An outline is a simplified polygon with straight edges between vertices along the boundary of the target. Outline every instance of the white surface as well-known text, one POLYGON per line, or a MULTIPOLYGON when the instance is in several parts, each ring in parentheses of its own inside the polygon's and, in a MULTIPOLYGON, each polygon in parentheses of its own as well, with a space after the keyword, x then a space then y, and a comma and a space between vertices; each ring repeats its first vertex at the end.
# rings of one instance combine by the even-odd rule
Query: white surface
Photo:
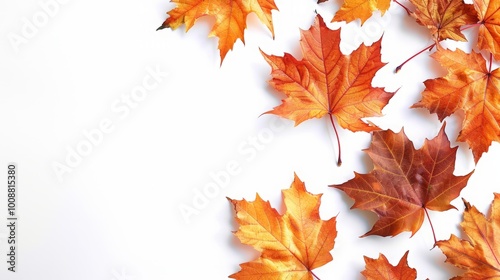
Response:
MULTIPOLYGON (((433 242, 428 222, 410 239, 406 233, 393 238, 369 237, 357 238, 371 228, 375 216, 367 212, 348 210, 352 202, 341 191, 326 187, 352 178, 354 172, 369 172, 371 163, 361 150, 369 146, 370 134, 340 131, 344 164, 340 168, 335 165, 337 150, 328 120, 310 120, 296 127, 289 121, 270 115, 258 116, 280 103, 280 98, 267 84, 271 70, 259 53, 259 48, 268 53, 279 54, 290 52, 299 57, 299 28, 308 29, 313 20, 315 8, 329 21, 337 9, 338 1, 317 5, 312 1, 276 1, 280 11, 273 12, 276 36, 275 41, 254 16, 250 16, 245 45, 238 41, 220 68, 216 39, 207 37, 212 20, 203 18, 186 34, 183 29, 155 32, 172 6, 168 1, 85 1, 69 0, 16 51, 9 39, 12 33, 20 34, 26 21, 43 11, 40 4, 48 1, 2 1, 0 7, 0 170, 5 170, 8 162, 17 162, 19 166, 19 229, 18 273, 9 273, 5 261, 7 228, 0 225, 0 279, 105 280, 222 279, 239 270, 239 264, 257 256, 253 250, 241 244, 230 232, 236 229, 231 208, 225 197, 253 200, 257 192, 276 207, 281 207, 281 189, 289 188, 295 171, 312 193, 323 193, 321 215, 325 219, 338 214, 338 233, 331 263, 314 270, 322 279, 363 279, 359 273, 364 268, 363 255, 375 258, 382 252, 395 264, 408 249, 410 266, 418 269, 418 279, 446 279, 460 272, 444 262, 444 256, 438 248, 431 250, 433 242), (191 205, 196 193, 213 180, 210 174, 220 172, 231 162, 237 162, 239 173, 187 223, 178 208, 182 205, 191 205), (54 162, 64 164, 70 148, 74 149, 86 139, 82 131, 97 129, 103 120, 114 128, 60 181, 53 169, 54 162), (170 73, 125 115, 122 101, 149 75, 148 68, 170 73), (252 139, 260 137, 255 147, 252 139)), ((390 63, 377 73, 374 84, 390 91, 400 89, 384 111, 385 117, 372 120, 379 126, 397 131, 404 125, 409 138, 420 148, 425 138, 434 138, 441 124, 426 111, 407 108, 419 100, 424 80, 444 73, 426 54, 419 56, 396 75, 392 72, 396 65, 431 42, 430 35, 394 3, 384 17, 372 17, 360 31, 358 23, 348 24, 343 31, 344 50, 351 51, 358 37, 374 42, 386 30, 383 40, 383 60, 390 63)), ((487 210, 494 191, 500 187, 495 161, 500 155, 498 142, 482 158, 462 195, 482 211, 487 210)), ((430 212, 438 239, 447 239, 451 233, 460 234, 458 224, 461 220, 462 202, 458 199, 452 202, 460 211, 430 212)), ((464 174, 473 169, 472 157, 465 145, 460 144, 456 174, 464 174)), ((447 133, 452 140, 457 136, 457 116, 447 119, 447 133)), ((0 193, 0 213, 6 213, 6 190, 3 182, 0 193)))

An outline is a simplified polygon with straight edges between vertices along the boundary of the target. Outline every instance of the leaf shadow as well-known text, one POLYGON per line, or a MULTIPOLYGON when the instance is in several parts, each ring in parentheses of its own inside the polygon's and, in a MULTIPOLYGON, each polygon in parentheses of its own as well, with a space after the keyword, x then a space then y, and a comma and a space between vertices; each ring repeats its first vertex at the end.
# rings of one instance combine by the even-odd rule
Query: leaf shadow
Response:
POLYGON ((412 34, 412 35, 420 37, 422 40, 420 41, 432 40, 431 35, 429 29, 422 25, 418 24, 414 18, 410 16, 403 16, 402 18, 403 20, 398 25, 399 29, 404 30, 411 30, 412 34))
MULTIPOLYGON (((440 270, 446 272, 450 279, 455 276, 457 276, 463 274, 464 270, 461 269, 450 264, 445 263, 444 258, 440 257, 444 255, 438 256, 432 254, 428 254, 431 256, 425 258, 426 262, 430 263, 431 266, 439 267, 440 270)), ((434 248, 434 250, 439 250, 439 248, 434 248)))
POLYGON ((363 229, 363 234, 369 231, 378 218, 377 214, 374 213, 370 211, 357 209, 353 209, 352 206, 354 204, 354 200, 347 195, 347 194, 340 190, 335 188, 332 188, 339 192, 340 198, 343 202, 346 207, 348 207, 349 211, 349 212, 345 214, 353 217, 351 218, 358 219, 364 223, 366 227, 367 228, 363 229))
POLYGON ((374 165, 373 162, 369 156, 366 152, 363 152, 363 153, 361 156, 358 160, 360 162, 360 166, 362 166, 363 170, 360 172, 367 173, 368 173, 374 169, 374 165))

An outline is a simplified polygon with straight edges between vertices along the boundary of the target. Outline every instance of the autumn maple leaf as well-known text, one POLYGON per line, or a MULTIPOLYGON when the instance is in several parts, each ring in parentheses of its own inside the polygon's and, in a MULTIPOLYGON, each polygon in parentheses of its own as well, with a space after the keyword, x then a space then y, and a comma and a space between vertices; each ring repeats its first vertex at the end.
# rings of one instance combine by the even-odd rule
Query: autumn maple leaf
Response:
POLYGON ((472 172, 464 176, 453 176, 457 147, 451 148, 443 127, 434 139, 425 141, 421 149, 416 150, 402 129, 399 133, 388 131, 374 132, 372 143, 366 152, 374 162, 374 168, 369 174, 362 174, 356 173, 354 178, 342 184, 332 186, 343 191, 355 201, 351 208, 369 210, 377 214, 379 218, 371 230, 364 235, 394 236, 404 231, 411 231, 412 235, 420 228, 427 210, 444 211, 455 208, 449 203, 457 197, 466 184, 472 172))
POLYGON ((490 51, 494 56, 496 60, 500 60, 500 1, 496 0, 473 0, 474 8, 476 9, 479 19, 480 25, 478 35, 478 45, 480 49, 484 49, 490 51))
POLYGON ((417 271, 413 268, 409 267, 407 262, 408 250, 403 256, 399 262, 397 266, 391 265, 387 259, 383 254, 379 254, 379 259, 372 259, 365 256, 364 257, 366 265, 366 269, 360 273, 368 280, 396 280, 394 279, 403 280, 415 280, 417 276, 417 271))
POLYGON ((266 25, 274 36, 274 27, 273 29, 271 10, 278 10, 273 0, 212 0, 208 1, 202 0, 171 0, 176 4, 175 8, 168 12, 169 17, 164 22, 158 29, 170 28, 175 29, 184 23, 186 26, 186 32, 192 27, 197 19, 203 16, 207 15, 215 17, 215 23, 209 35, 218 37, 221 61, 223 61, 228 51, 232 49, 237 39, 241 39, 244 44, 244 31, 246 28, 246 19, 249 14, 253 12, 257 15, 261 22, 266 25))
POLYGON ((332 21, 344 21, 348 23, 357 19, 360 19, 362 24, 369 18, 371 17, 374 11, 380 11, 382 15, 388 10, 390 6, 391 0, 345 0, 341 7, 336 13, 332 21))
POLYGON ((465 274, 452 278, 454 280, 466 279, 469 280, 492 279, 500 279, 500 194, 494 194, 494 200, 492 203, 490 216, 488 219, 474 207, 464 200, 465 205, 464 218, 461 226, 469 240, 462 240, 452 234, 450 239, 445 241, 438 241, 437 245, 447 257, 446 261, 458 267, 466 270, 465 274))
POLYGON ((437 45, 439 49, 439 42, 446 39, 450 39, 458 41, 468 41, 461 31, 477 24, 478 18, 474 10, 473 5, 466 4, 461 0, 409 0, 414 4, 416 8, 415 12, 408 13, 420 24, 427 27, 429 29, 434 40, 434 43, 426 47, 412 56, 396 67, 395 72, 399 72, 406 63, 426 51, 432 50, 437 45), (469 27, 462 28, 467 25, 469 27))
POLYGON ((335 216, 326 221, 320 220, 319 211, 321 195, 312 195, 306 191, 304 184, 296 175, 290 189, 282 191, 286 212, 282 215, 267 202, 263 201, 258 194, 253 202, 233 200, 229 199, 233 205, 236 213, 236 220, 240 227, 235 233, 242 243, 252 246, 261 253, 260 257, 253 261, 241 264, 241 270, 228 277, 236 279, 295 279, 312 280, 314 275, 312 270, 333 260, 330 252, 333 248, 336 235, 336 221, 335 216))
POLYGON ((460 110, 464 110, 465 116, 462 124, 462 128, 457 140, 468 143, 473 153, 476 164, 484 152, 487 152, 492 141, 500 141, 500 69, 491 70, 491 57, 490 60, 489 69, 487 69, 486 61, 481 54, 473 52, 468 54, 459 49, 454 51, 446 50, 439 50, 431 56, 449 71, 445 77, 424 81, 426 89, 422 92, 422 100, 412 106, 416 108, 423 107, 436 114, 441 121, 446 117, 460 110))
POLYGON ((415 12, 411 13, 411 14, 417 21, 420 24, 427 27, 430 31, 436 43, 445 39, 450 39, 458 41, 467 41, 465 37, 461 32, 461 27, 465 25, 477 23, 478 19, 474 10, 473 5, 466 4, 461 0, 410 0, 410 2, 414 4, 416 8, 415 12))
MULTIPOLYGON (((371 82, 376 72, 385 64, 381 62, 381 44, 380 40, 369 46, 362 45, 349 55, 343 55, 340 50, 340 30, 330 30, 319 15, 309 30, 301 32, 301 47, 303 59, 299 61, 286 52, 283 57, 263 54, 266 60, 272 67, 272 78, 269 83, 276 89, 288 97, 282 101, 282 104, 267 112, 281 116, 295 121, 295 125, 312 118, 320 118, 328 114, 335 131, 336 131, 332 115, 336 115, 339 125, 352 131, 369 131, 380 130, 376 125, 362 121, 364 117, 380 116, 382 108, 386 105, 393 95, 386 92, 382 89, 372 87, 371 82)), ((339 164, 340 162, 340 143, 339 145, 339 164)))

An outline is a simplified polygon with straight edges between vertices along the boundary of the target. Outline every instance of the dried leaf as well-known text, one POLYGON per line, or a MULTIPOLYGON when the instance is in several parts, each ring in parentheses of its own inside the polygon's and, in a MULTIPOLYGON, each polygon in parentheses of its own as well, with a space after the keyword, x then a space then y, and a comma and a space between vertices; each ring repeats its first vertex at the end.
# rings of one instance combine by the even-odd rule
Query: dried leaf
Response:
POLYGON ((285 53, 283 57, 263 54, 266 60, 272 67, 272 79, 270 83, 273 87, 287 96, 281 105, 266 113, 275 114, 295 121, 295 125, 312 118, 320 118, 328 114, 336 116, 339 123, 342 127, 355 131, 368 131, 379 130, 379 128, 370 123, 363 122, 362 118, 373 116, 380 116, 382 109, 393 95, 386 92, 380 88, 372 88, 371 83, 376 72, 385 65, 381 60, 380 54, 381 48, 380 40, 369 47, 362 45, 350 55, 343 55, 339 49, 340 37, 340 30, 330 30, 325 24, 321 17, 317 16, 315 23, 310 29, 301 33, 301 46, 303 57, 300 61, 295 59, 292 55, 285 53))
POLYGON ((242 201, 229 199, 233 205, 236 212, 236 221, 240 225, 238 230, 235 234, 242 243, 252 246, 261 253, 260 257, 253 261, 241 264, 241 271, 231 275, 230 278, 239 279, 296 279, 313 280, 312 270, 333 260, 330 251, 334 246, 334 241, 337 234, 335 216, 326 221, 320 219, 319 210, 321 195, 312 195, 306 191, 304 183, 296 175, 290 189, 282 191, 286 212, 281 216, 276 209, 270 206, 269 202, 264 202, 258 194, 254 202, 242 201))
POLYGON ((345 0, 341 7, 336 13, 332 21, 345 21, 348 23, 357 19, 360 19, 362 24, 369 18, 371 17, 374 11, 380 11, 382 15, 388 10, 390 6, 391 0, 345 0))
POLYGON ((409 267, 407 262, 408 250, 401 259, 397 266, 392 266, 384 255, 379 253, 379 259, 372 259, 365 256, 364 257, 366 265, 366 269, 360 273, 368 280, 415 280, 417 276, 417 271, 413 268, 409 267))
POLYGON ((206 15, 215 17, 215 23, 209 35, 210 37, 215 36, 219 38, 219 46, 222 63, 228 51, 232 49, 237 39, 241 39, 244 44, 244 31, 246 28, 246 19, 248 15, 253 12, 257 15, 261 22, 268 27, 274 38, 274 27, 273 29, 271 10, 278 10, 273 0, 250 0, 246 1, 240 0, 212 0, 208 1, 202 0, 171 0, 176 4, 175 8, 168 12, 169 17, 167 18, 159 29, 168 28, 175 29, 184 23, 186 26, 186 32, 194 25, 196 20, 201 17, 206 15))
POLYGON ((468 54, 459 49, 453 51, 441 49, 432 55, 440 64, 448 70, 448 74, 444 77, 428 80, 424 82, 426 88, 422 94, 422 100, 412 106, 416 108, 426 108, 432 113, 436 113, 441 120, 461 109, 466 113, 463 121, 461 131, 458 137, 458 141, 467 142, 472 150, 476 164, 484 152, 487 152, 492 141, 500 141, 500 69, 487 69, 486 61, 481 54, 473 52, 468 54))
POLYGON ((484 49, 490 51, 494 56, 496 60, 500 60, 500 1, 496 0, 473 0, 474 6, 478 14, 480 26, 478 36, 478 45, 480 49, 484 49))
POLYGON ((461 32, 461 27, 465 25, 477 23, 478 19, 474 10, 473 5, 466 4, 461 0, 409 0, 416 6, 416 11, 411 14, 417 21, 420 24, 427 27, 430 31, 436 42, 446 39, 450 39, 458 41, 467 41, 465 37, 461 32))
POLYGON ((492 279, 500 279, 500 194, 494 194, 494 200, 491 206, 491 213, 488 219, 474 207, 464 200, 465 206, 464 219, 461 225, 469 240, 462 240, 452 234, 450 239, 445 241, 438 241, 437 244, 446 256, 446 261, 458 267, 467 270, 463 275, 451 278, 455 280, 465 279, 469 280, 492 279))
POLYGON ((403 131, 396 134, 391 131, 382 131, 373 133, 372 145, 365 151, 373 161, 375 167, 370 173, 366 174, 355 173, 355 177, 347 182, 339 185, 331 186, 341 190, 355 200, 353 208, 369 210, 377 214, 379 218, 371 230, 364 235, 394 236, 404 231, 411 231, 413 235, 421 226, 424 219, 425 209, 443 211, 456 208, 449 203, 457 197, 466 184, 472 172, 464 176, 453 176, 457 147, 451 148, 443 127, 434 139, 425 141, 423 146, 420 150, 416 150, 403 131))

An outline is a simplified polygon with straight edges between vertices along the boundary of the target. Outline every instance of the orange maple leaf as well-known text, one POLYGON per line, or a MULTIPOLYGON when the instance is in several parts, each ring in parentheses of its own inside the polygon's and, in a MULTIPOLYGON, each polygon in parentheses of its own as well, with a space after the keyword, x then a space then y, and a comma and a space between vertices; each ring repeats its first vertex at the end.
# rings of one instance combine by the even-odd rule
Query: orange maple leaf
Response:
POLYGON ((500 1, 496 0, 473 0, 474 6, 478 14, 480 26, 478 36, 478 45, 480 49, 484 49, 490 51, 494 56, 496 60, 500 60, 500 1))
POLYGON ((320 118, 329 114, 331 122, 335 129, 332 115, 336 115, 339 125, 352 131, 369 131, 380 130, 376 125, 362 121, 364 117, 380 116, 382 108, 386 105, 393 95, 380 88, 375 88, 371 86, 372 79, 377 71, 386 64, 381 62, 381 39, 370 46, 362 45, 349 55, 343 55, 340 50, 340 30, 330 30, 319 15, 309 30, 301 32, 301 46, 303 57, 300 61, 295 59, 292 55, 285 53, 283 57, 263 54, 266 60, 272 67, 272 78, 269 82, 273 87, 287 96, 280 105, 267 112, 281 116, 295 121, 295 125, 312 118, 320 118))
POLYGON ((402 129, 398 134, 391 131, 374 132, 372 143, 366 152, 374 162, 374 168, 369 174, 362 174, 356 173, 354 178, 342 184, 332 186, 343 191, 355 201, 352 207, 371 211, 377 214, 379 218, 374 225, 372 229, 363 236, 371 235, 394 236, 404 231, 411 231, 412 235, 420 228, 427 210, 444 211, 455 208, 449 203, 457 197, 466 184, 472 172, 464 176, 453 176, 457 147, 451 148, 443 126, 437 136, 431 140, 426 140, 420 150, 416 150, 402 129))
POLYGON ((357 19, 360 19, 362 24, 369 18, 371 17, 374 11, 380 11, 382 15, 388 10, 390 6, 391 0, 345 0, 341 7, 336 13, 332 21, 345 21, 348 23, 357 19))
POLYGON ((430 31, 436 42, 446 39, 450 39, 458 41, 467 41, 465 37, 461 32, 460 28, 465 25, 477 23, 478 19, 474 10, 473 5, 466 4, 461 0, 409 0, 416 6, 416 11, 411 14, 417 21, 420 24, 427 27, 430 31))
POLYGON ((407 262, 408 250, 403 256, 399 262, 397 266, 392 266, 384 255, 379 253, 379 259, 374 259, 363 256, 366 264, 366 269, 360 273, 368 280, 391 280, 395 279, 402 280, 415 280, 417 276, 417 271, 413 268, 409 267, 407 262))
POLYGON ((462 109, 465 113, 461 131, 457 139, 458 141, 467 142, 472 150, 476 164, 484 152, 487 152, 492 141, 500 141, 500 69, 491 70, 491 58, 489 69, 487 69, 486 61, 481 54, 473 52, 468 54, 459 49, 454 51, 446 50, 439 50, 431 56, 449 71, 445 77, 424 81, 426 89, 422 92, 422 100, 412 106, 414 108, 423 107, 436 114, 441 121, 446 117, 462 109))
POLYGON ((215 23, 209 35, 210 37, 215 36, 219 38, 219 45, 221 61, 223 61, 228 51, 232 49, 235 42, 239 38, 244 44, 244 31, 246 28, 246 19, 249 14, 253 12, 257 15, 261 22, 266 25, 274 36, 274 27, 273 29, 271 10, 278 10, 273 0, 211 0, 207 1, 203 0, 171 0, 177 4, 175 8, 168 12, 169 17, 164 22, 158 29, 170 28, 175 29, 184 23, 186 26, 186 32, 192 27, 197 19, 203 16, 207 15, 215 17, 215 23))
POLYGON ((446 261, 458 267, 466 270, 465 274, 452 278, 454 280, 465 279, 469 280, 492 279, 500 279, 500 194, 495 193, 490 212, 490 216, 488 219, 474 207, 464 200, 465 208, 464 215, 464 219, 461 226, 469 240, 460 240, 456 235, 451 235, 450 239, 445 241, 438 241, 437 244, 446 256, 446 261))
POLYGON ((319 210, 321 195, 312 195, 306 191, 304 183, 295 175, 290 189, 282 191, 286 212, 282 215, 267 202, 263 201, 258 194, 254 202, 242 201, 229 199, 233 205, 236 213, 236 221, 240 225, 238 231, 234 233, 242 243, 252 246, 261 253, 260 257, 253 261, 241 264, 241 270, 228 277, 236 279, 295 279, 312 280, 314 275, 312 270, 333 260, 330 251, 334 246, 334 241, 337 234, 335 216, 326 221, 320 219, 319 210))

